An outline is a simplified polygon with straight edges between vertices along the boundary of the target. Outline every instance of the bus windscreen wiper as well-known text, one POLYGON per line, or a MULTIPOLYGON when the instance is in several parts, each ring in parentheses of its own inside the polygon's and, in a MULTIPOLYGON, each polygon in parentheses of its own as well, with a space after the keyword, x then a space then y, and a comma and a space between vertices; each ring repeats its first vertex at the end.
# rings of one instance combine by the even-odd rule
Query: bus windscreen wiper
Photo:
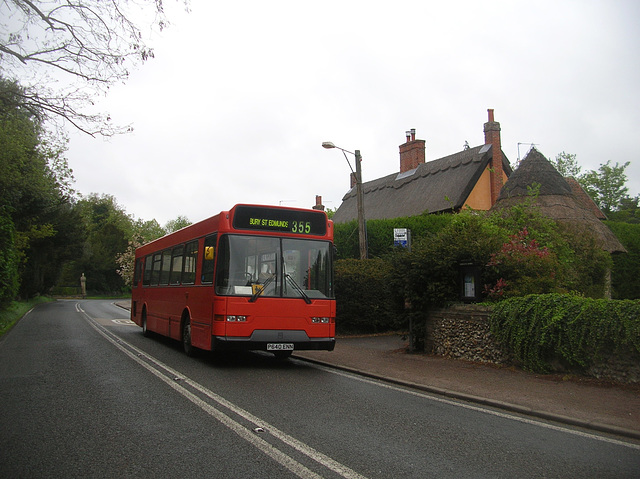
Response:
POLYGON ((265 282, 260 285, 259 282, 257 286, 261 286, 256 288, 256 291, 249 300, 249 302, 255 302, 260 295, 275 278, 277 276, 274 274, 264 281, 265 282))
POLYGON ((311 300, 305 292, 291 276, 290 274, 286 273, 285 274, 285 278, 289 280, 293 286, 295 290, 299 292, 307 304, 311 304, 311 300))

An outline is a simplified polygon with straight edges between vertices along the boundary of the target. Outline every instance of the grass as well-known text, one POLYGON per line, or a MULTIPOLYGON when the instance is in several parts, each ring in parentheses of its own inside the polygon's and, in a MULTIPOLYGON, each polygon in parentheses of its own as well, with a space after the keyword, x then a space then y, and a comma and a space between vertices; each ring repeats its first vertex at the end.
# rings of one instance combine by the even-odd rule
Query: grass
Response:
POLYGON ((27 301, 13 301, 4 308, 0 310, 0 337, 10 330, 21 317, 23 316, 32 308, 37 304, 52 301, 54 299, 46 297, 40 296, 27 301))

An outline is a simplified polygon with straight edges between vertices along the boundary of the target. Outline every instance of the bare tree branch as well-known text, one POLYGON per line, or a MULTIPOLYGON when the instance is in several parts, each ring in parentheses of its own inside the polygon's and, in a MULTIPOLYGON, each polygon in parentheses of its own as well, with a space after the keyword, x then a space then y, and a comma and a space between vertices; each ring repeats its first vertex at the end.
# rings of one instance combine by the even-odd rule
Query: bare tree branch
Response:
MULTIPOLYGON (((141 30, 141 25, 162 30, 168 23, 161 0, 0 0, 0 76, 19 82, 25 89, 25 102, 33 108, 40 108, 47 121, 62 119, 87 134, 108 136, 130 131, 130 127, 113 126, 108 115, 85 113, 93 104, 91 99, 106 92, 111 85, 128 80, 130 70, 154 56, 153 49, 145 43, 141 30), (59 93, 51 93, 54 88, 59 93)), ((176 0, 188 8, 188 0, 176 0)))

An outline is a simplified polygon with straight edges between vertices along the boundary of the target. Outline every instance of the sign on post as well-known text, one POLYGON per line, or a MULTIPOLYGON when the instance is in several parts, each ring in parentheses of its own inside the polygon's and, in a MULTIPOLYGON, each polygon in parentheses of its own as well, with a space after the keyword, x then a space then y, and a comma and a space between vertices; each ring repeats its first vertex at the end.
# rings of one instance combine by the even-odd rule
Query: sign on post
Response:
POLYGON ((398 246, 407 248, 411 249, 411 230, 406 228, 394 228, 394 246, 398 246))

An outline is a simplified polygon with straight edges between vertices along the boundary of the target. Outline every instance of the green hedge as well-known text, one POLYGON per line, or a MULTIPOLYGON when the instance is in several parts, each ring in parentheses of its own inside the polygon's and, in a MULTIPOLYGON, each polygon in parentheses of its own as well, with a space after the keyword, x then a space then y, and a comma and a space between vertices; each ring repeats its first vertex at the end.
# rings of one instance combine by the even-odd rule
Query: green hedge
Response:
POLYGON ((337 305, 337 312, 336 325, 338 333, 375 333, 387 331, 400 327, 401 317, 390 284, 391 267, 388 263, 380 259, 358 260, 349 259, 337 261, 335 265, 335 281, 337 305))
POLYGON ((632 224, 607 221, 606 223, 626 249, 628 253, 617 254, 613 256, 613 261, 614 265, 612 275, 612 281, 613 297, 620 299, 640 299, 640 274, 638 274, 640 269, 640 224, 632 224))
MULTIPOLYGON (((426 215, 367 221, 367 239, 369 258, 381 257, 390 252, 394 249, 393 240, 393 228, 407 228, 411 230, 412 237, 415 241, 438 232, 453 220, 454 215, 448 214, 440 214, 426 215)), ((339 259, 359 258, 358 222, 354 220, 348 223, 334 224, 334 242, 338 250, 339 259)))
POLYGON ((407 315, 403 307, 405 300, 410 303, 415 325, 427 315, 430 308, 443 306, 459 301, 460 286, 458 268, 463 262, 479 266, 480 274, 478 287, 488 300, 499 301, 528 294, 573 294, 594 298, 605 297, 606 271, 612 267, 613 297, 617 299, 640 299, 640 225, 608 223, 629 252, 613 258, 603 251, 590 233, 576 226, 559 225, 544 216, 535 208, 523 205, 499 214, 488 215, 466 210, 456 215, 427 215, 389 220, 372 220, 367 223, 370 259, 362 263, 354 259, 358 257, 358 234, 356 221, 335 225, 335 240, 339 259, 336 265, 336 294, 338 301, 338 330, 344 332, 375 332, 406 327, 407 315), (413 249, 393 248, 393 228, 410 227, 413 235, 413 249))
POLYGON ((586 369, 597 361, 614 355, 637 356, 640 360, 640 301, 624 301, 584 298, 573 295, 545 294, 513 298, 496 304, 490 319, 491 330, 498 341, 512 353, 514 357, 525 369, 543 373, 564 367, 586 369))

